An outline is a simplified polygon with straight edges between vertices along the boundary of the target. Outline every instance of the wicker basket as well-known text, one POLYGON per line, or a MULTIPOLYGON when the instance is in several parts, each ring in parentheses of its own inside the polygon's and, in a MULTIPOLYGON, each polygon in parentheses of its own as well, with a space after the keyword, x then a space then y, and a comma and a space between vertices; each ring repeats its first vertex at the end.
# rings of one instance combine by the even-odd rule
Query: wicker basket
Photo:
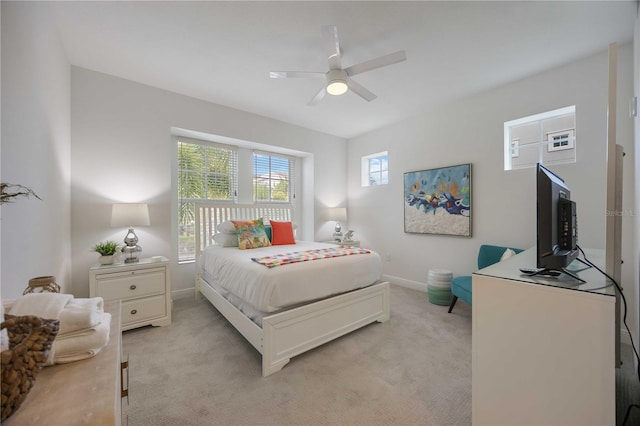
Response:
POLYGON ((60 286, 55 282, 56 280, 55 276, 39 276, 41 277, 36 277, 29 280, 27 288, 24 290, 23 295, 30 293, 47 292, 56 293, 60 293, 60 286))
POLYGON ((0 327, 8 330, 9 340, 9 349, 1 352, 2 383, 1 388, 1 420, 3 421, 17 410, 28 394, 33 385, 37 375, 45 363, 52 344, 59 330, 59 321, 39 318, 35 316, 19 316, 6 315, 0 327))

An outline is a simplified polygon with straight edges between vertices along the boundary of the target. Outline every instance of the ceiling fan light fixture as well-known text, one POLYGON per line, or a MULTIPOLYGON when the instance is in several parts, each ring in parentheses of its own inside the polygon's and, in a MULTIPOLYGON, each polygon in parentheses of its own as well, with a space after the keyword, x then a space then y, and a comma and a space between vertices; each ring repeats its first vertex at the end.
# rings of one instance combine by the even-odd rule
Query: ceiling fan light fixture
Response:
POLYGON ((327 92, 332 95, 339 96, 337 95, 342 95, 347 92, 348 88, 347 84, 343 81, 336 80, 329 83, 326 88, 327 92))
POLYGON ((349 91, 368 102, 373 101, 377 96, 350 77, 406 60, 406 51, 399 51, 343 68, 341 61, 341 52, 336 25, 324 25, 321 30, 328 59, 329 71, 325 73, 314 71, 270 71, 270 78, 291 78, 315 76, 324 74, 326 79, 325 85, 319 89, 308 104, 310 106, 316 105, 327 93, 333 96, 343 95, 349 91))
POLYGON ((342 70, 330 70, 327 74, 327 84, 326 89, 327 93, 336 96, 341 95, 347 92, 348 88, 346 81, 347 74, 342 70))

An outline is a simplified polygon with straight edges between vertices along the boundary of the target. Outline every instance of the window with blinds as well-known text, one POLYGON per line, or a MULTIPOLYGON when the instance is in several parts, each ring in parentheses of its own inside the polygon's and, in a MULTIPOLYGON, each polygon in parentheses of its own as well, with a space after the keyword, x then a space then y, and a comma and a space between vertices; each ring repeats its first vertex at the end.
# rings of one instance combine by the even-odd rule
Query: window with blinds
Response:
POLYGON ((295 157, 259 151, 253 151, 253 198, 255 202, 260 202, 293 203, 295 196, 295 157))
POLYGON ((197 203, 225 200, 226 201, 237 202, 238 164, 237 147, 181 137, 178 140, 177 178, 178 182, 179 234, 179 261, 195 259, 195 207, 197 203))

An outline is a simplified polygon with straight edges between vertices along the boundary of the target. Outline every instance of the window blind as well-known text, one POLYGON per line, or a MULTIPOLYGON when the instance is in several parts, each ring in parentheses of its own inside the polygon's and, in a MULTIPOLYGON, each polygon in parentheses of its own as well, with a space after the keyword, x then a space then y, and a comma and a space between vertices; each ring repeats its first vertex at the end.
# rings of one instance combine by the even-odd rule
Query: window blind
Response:
POLYGON ((178 221, 179 243, 179 260, 182 261, 195 259, 195 207, 197 203, 213 201, 237 202, 238 170, 238 162, 237 147, 182 137, 178 137, 178 153, 177 157, 178 169, 178 199, 179 217, 178 221))
POLYGON ((295 157, 267 152, 254 150, 253 153, 253 198, 255 202, 280 202, 293 204, 295 197, 295 167, 296 161, 295 157))

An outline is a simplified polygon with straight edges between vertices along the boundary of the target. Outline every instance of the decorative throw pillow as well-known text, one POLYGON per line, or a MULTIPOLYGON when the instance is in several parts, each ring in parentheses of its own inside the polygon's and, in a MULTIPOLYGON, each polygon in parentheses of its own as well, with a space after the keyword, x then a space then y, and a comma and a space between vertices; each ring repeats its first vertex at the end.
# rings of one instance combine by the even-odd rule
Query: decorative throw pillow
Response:
POLYGON ((270 221, 273 233, 271 243, 273 245, 278 245, 295 244, 295 240, 293 232, 293 227, 291 222, 286 222, 270 221))
POLYGON ((264 227, 262 218, 259 219, 248 221, 232 221, 235 227, 238 241, 238 246, 240 250, 272 246, 266 234, 264 227))
POLYGON ((216 229, 217 231, 218 232, 226 234, 231 234, 235 235, 236 233, 236 229, 233 222, 229 220, 230 221, 226 221, 219 223, 216 229))
POLYGON ((264 225, 265 231, 270 242, 271 240, 272 242, 272 229, 271 225, 264 225))
POLYGON ((236 234, 216 233, 213 238, 217 245, 225 247, 238 247, 238 238, 236 234))
POLYGON ((503 261, 511 257, 516 255, 515 251, 509 248, 507 248, 503 254, 500 259, 500 261, 503 261))

